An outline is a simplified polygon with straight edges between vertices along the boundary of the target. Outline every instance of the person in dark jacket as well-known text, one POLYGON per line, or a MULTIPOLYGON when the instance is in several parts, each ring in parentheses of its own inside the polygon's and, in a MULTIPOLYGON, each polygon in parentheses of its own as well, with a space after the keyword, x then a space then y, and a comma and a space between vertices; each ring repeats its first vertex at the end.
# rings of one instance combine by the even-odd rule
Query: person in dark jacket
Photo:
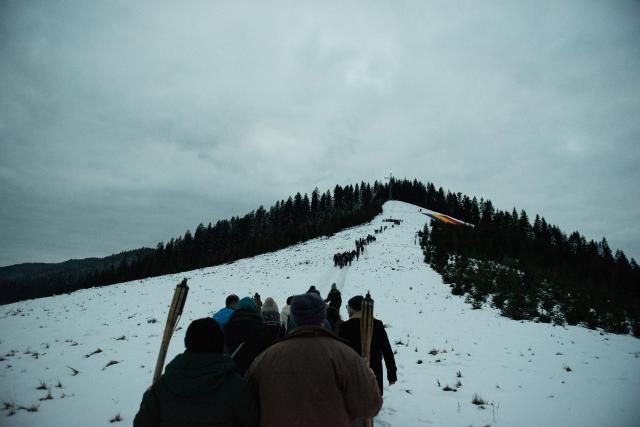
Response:
POLYGON ((339 311, 342 304, 342 300, 340 291, 336 288, 336 283, 333 283, 327 297, 324 301, 328 303, 329 303, 329 307, 333 307, 337 309, 339 311))
POLYGON ((262 307, 262 303, 260 294, 256 292, 253 297, 254 302, 258 310, 259 311, 260 311, 262 307))
POLYGON ((221 309, 213 315, 213 319, 217 321, 222 328, 226 324, 236 308, 239 301, 238 295, 232 294, 226 298, 225 307, 221 309))
POLYGON ((326 306, 321 297, 311 293, 294 296, 290 312, 298 326, 287 335, 256 358, 247 373, 249 384, 260 400, 262 427, 298 426, 311 427, 354 427, 358 420, 374 417, 381 408, 382 400, 374 375, 361 358, 347 345, 323 327, 326 319, 326 306))
POLYGON ((261 312, 264 325, 268 328, 271 333, 272 339, 275 340, 279 338, 279 334, 281 325, 280 320, 280 314, 278 310, 278 307, 274 299, 268 296, 262 306, 261 312))
MULTIPOLYGON (((387 378, 390 386, 397 381, 397 369, 392 349, 387 334, 381 321, 374 318, 371 343, 370 362, 370 366, 375 373, 381 395, 383 392, 383 373, 382 360, 384 357, 387 373, 387 378)), ((359 354, 362 354, 361 348, 360 322, 363 296, 355 296, 348 301, 347 309, 350 318, 339 326, 339 337, 347 341, 352 348, 359 354)))
POLYGON ((224 333, 225 353, 231 355, 235 361, 239 371, 243 376, 255 357, 267 348, 272 343, 273 339, 270 331, 263 323, 261 315, 252 298, 246 297, 240 300, 237 308, 224 328, 224 333))
POLYGON ((219 324, 211 318, 204 318, 192 322, 188 328, 185 337, 186 352, 176 356, 166 367, 164 374, 145 392, 138 412, 133 423, 134 427, 165 427, 183 425, 258 426, 259 410, 256 401, 250 392, 245 379, 236 372, 235 362, 223 353, 223 335, 219 324))
POLYGON ((314 293, 319 296, 320 296, 320 294, 319 290, 316 289, 315 285, 311 285, 309 289, 308 288, 307 293, 314 293))
POLYGON ((339 328, 343 321, 340 316, 339 311, 335 307, 329 306, 327 309, 327 320, 330 325, 332 331, 335 335, 339 335, 339 328))

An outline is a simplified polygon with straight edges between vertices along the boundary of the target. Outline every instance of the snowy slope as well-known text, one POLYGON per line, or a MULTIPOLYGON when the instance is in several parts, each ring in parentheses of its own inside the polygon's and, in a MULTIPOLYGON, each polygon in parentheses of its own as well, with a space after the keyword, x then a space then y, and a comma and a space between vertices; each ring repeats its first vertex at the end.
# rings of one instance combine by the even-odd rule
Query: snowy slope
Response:
MULTIPOLYGON (((343 300, 370 290, 375 301, 376 316, 388 326, 387 330, 396 352, 399 382, 385 389, 385 402, 375 424, 383 426, 485 426, 640 426, 640 340, 574 327, 564 328, 505 319, 492 309, 473 310, 461 297, 452 296, 440 277, 425 264, 415 234, 429 220, 416 206, 399 202, 387 202, 383 214, 369 224, 349 229, 329 238, 320 238, 280 251, 226 265, 106 287, 80 291, 72 294, 0 306, 0 399, 17 407, 37 405, 37 412, 3 410, 0 414, 0 426, 106 426, 119 413, 124 423, 130 425, 151 378, 174 286, 184 277, 189 277, 190 292, 181 326, 186 327, 191 320, 209 315, 223 305, 226 294, 273 296, 281 308, 288 295, 304 292, 313 283, 325 296, 334 281, 343 292, 343 300), (332 255, 337 252, 354 249, 354 241, 384 224, 388 227, 352 266, 341 270, 333 266, 332 255), (50 388, 53 399, 40 401, 49 392, 35 389, 43 382, 50 388), (389 216, 404 220, 398 227, 381 221, 389 216), (488 402, 482 407, 471 403, 475 393, 488 402), (442 391, 448 385, 457 391, 442 391)), ((184 328, 176 332, 168 353, 167 362, 183 349, 184 328)))

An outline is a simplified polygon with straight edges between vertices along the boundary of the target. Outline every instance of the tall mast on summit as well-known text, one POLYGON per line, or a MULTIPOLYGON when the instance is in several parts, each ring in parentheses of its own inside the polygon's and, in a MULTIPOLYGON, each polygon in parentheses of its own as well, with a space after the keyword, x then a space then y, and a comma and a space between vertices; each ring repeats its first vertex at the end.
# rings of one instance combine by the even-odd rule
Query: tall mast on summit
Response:
POLYGON ((392 200, 392 187, 393 177, 392 172, 390 169, 389 176, 384 178, 387 180, 389 180, 389 200, 392 200))

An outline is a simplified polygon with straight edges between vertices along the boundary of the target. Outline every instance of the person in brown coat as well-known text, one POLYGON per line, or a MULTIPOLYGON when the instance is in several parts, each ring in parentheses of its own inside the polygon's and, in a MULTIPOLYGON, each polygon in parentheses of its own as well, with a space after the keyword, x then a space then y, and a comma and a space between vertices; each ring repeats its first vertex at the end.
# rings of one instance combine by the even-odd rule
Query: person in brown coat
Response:
POLYGON ((290 426, 300 426, 313 427, 317 426, 354 427, 359 419, 372 418, 380 411, 382 400, 375 376, 356 352, 334 335, 323 327, 326 317, 326 305, 320 297, 312 293, 294 296, 291 307, 291 314, 297 326, 287 335, 256 358, 246 373, 250 387, 257 395, 261 408, 261 427, 290 426))

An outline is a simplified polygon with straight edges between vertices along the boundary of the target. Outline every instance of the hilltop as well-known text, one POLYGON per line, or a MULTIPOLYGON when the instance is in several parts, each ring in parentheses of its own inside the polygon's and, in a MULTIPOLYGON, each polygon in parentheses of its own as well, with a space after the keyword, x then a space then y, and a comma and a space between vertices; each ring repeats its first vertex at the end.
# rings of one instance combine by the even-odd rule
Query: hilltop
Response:
POLYGON ((615 335, 585 328, 509 320, 487 304, 477 311, 443 284, 441 277, 425 263, 417 234, 429 219, 424 213, 436 213, 407 203, 391 201, 371 222, 273 252, 223 265, 74 292, 69 294, 1 306, 0 378, 3 403, 25 408, 8 417, 8 409, 0 413, 3 426, 34 425, 69 426, 106 425, 119 414, 124 423, 130 424, 151 378, 173 289, 184 276, 189 278, 190 291, 183 318, 169 348, 168 361, 183 349, 184 328, 192 320, 209 315, 222 306, 229 292, 244 296, 259 292, 264 297, 272 296, 281 308, 288 295, 303 292, 313 284, 325 295, 334 281, 345 298, 370 291, 375 301, 375 315, 383 321, 396 354, 399 382, 385 389, 385 402, 375 424, 384 426, 461 425, 498 425, 521 426, 556 425, 640 425, 640 408, 636 405, 640 389, 640 341, 628 335, 615 335), (355 239, 371 234, 384 225, 388 226, 352 265, 341 270, 333 266, 332 254, 353 248, 355 239), (52 400, 41 400, 49 392, 36 389, 43 383, 50 389, 52 400), (485 401, 484 406, 471 403, 475 395, 485 401), (389 218, 401 220, 398 226, 382 221, 389 218), (26 411, 34 405, 38 412, 26 411))

